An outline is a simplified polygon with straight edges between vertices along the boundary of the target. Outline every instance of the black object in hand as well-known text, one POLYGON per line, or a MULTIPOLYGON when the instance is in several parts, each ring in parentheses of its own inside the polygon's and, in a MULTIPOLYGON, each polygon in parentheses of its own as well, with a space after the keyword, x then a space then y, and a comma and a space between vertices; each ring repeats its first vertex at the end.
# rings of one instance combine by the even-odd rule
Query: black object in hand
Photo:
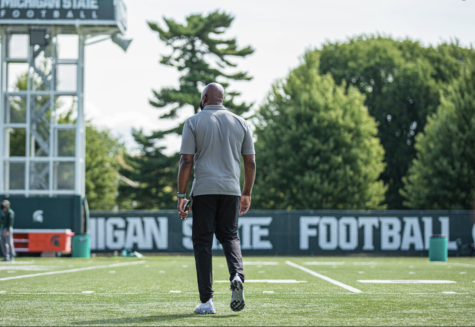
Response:
POLYGON ((187 212, 189 209, 191 205, 192 201, 193 200, 187 200, 187 201, 184 207, 183 211, 187 212))

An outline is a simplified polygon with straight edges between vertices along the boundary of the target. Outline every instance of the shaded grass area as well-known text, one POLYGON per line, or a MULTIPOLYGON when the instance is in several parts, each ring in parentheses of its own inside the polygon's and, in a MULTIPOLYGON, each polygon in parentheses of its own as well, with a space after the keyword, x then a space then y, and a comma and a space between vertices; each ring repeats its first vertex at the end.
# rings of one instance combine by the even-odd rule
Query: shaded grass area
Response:
MULTIPOLYGON (((242 312, 236 313, 230 310, 229 305, 231 294, 228 283, 214 283, 216 315, 200 316, 192 312, 199 301, 193 257, 150 257, 135 265, 107 267, 114 264, 140 261, 136 259, 115 258, 75 259, 19 259, 14 265, 0 266, 0 325, 70 325, 75 326, 100 325, 294 325, 475 325, 475 260, 468 258, 450 258, 447 264, 430 263, 426 258, 419 258, 287 257, 259 257, 245 258, 246 280, 297 280, 305 283, 245 283, 246 307, 242 312), (357 281, 374 279, 415 280, 448 280, 457 282, 450 284, 364 284, 357 281), (358 289, 364 293, 354 293, 286 264, 287 260, 358 289), (8 280, 1 279, 53 271, 61 271, 100 266, 106 267, 60 274, 8 280)), ((228 280, 227 266, 224 257, 216 257, 213 262, 214 281, 228 280)))

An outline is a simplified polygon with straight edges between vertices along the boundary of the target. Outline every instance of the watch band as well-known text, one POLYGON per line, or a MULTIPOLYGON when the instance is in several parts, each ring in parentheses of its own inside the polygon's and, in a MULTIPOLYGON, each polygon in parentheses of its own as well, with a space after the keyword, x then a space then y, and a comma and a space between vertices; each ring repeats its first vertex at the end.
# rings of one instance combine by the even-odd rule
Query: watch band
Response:
POLYGON ((177 197, 181 198, 185 198, 186 197, 186 193, 183 194, 177 193, 177 197))

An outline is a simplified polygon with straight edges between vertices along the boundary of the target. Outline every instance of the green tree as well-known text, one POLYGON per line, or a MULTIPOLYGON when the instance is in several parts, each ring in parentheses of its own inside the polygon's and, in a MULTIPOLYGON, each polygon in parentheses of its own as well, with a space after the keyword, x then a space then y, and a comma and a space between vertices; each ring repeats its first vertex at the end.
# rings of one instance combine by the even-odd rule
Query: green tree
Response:
POLYGON ((461 66, 470 58, 475 58, 475 50, 460 47, 457 42, 440 44, 436 47, 424 47, 418 42, 407 39, 402 41, 380 36, 367 36, 363 35, 343 42, 327 43, 319 50, 314 50, 320 54, 320 74, 331 73, 337 84, 346 83, 346 88, 357 87, 366 97, 365 104, 368 108, 369 112, 378 122, 378 135, 385 150, 386 169, 380 177, 389 188, 386 197, 386 203, 390 209, 403 209, 403 199, 399 192, 403 185, 402 180, 415 156, 414 142, 415 136, 425 127, 427 115, 434 113, 439 103, 439 90, 459 77, 461 66))
POLYGON ((95 126, 88 122, 86 126, 86 194, 90 210, 112 210, 117 203, 119 172, 120 166, 117 158, 126 152, 125 146, 118 138, 114 137, 108 129, 102 129, 95 126))
MULTIPOLYGON (((159 118, 176 118, 179 110, 185 107, 192 107, 194 115, 199 111, 201 89, 206 85, 212 82, 219 82, 227 89, 231 80, 238 81, 253 79, 245 72, 237 72, 230 74, 225 72, 225 68, 236 68, 236 64, 232 62, 232 58, 243 58, 253 53, 253 49, 249 46, 239 49, 235 38, 217 38, 216 36, 224 34, 233 22, 234 17, 224 12, 214 11, 207 15, 193 14, 186 17, 186 24, 181 24, 172 19, 163 18, 168 30, 161 28, 158 23, 148 22, 151 29, 157 32, 159 37, 173 52, 169 55, 161 55, 160 64, 174 67, 182 74, 179 80, 179 87, 165 87, 158 91, 153 91, 154 97, 149 103, 157 109, 170 109, 159 118)), ((240 115, 248 111, 253 104, 235 103, 235 97, 241 95, 238 91, 227 91, 224 105, 230 110, 240 115)), ((176 133, 181 134, 182 124, 176 128, 170 130, 166 133, 176 133)))
POLYGON ((465 74, 458 80, 448 87, 448 91, 441 98, 441 104, 435 114, 430 117, 423 133, 417 136, 416 143, 417 156, 409 170, 408 177, 404 179, 405 188, 400 192, 406 200, 405 205, 410 208, 417 209, 472 209, 475 197, 475 66, 470 69, 465 69, 465 74))
POLYGON ((144 135, 143 130, 133 131, 133 135, 137 143, 142 145, 140 149, 140 154, 136 155, 124 155, 124 163, 120 171, 121 175, 131 181, 135 182, 137 185, 122 183, 119 186, 119 202, 124 203, 135 201, 135 209, 173 209, 176 205, 176 181, 178 169, 179 155, 177 154, 170 156, 163 154, 163 147, 156 147, 154 142, 144 135))
POLYGON ((330 74, 319 75, 319 54, 315 52, 307 52, 303 59, 303 63, 289 74, 285 81, 275 84, 266 101, 257 114, 258 121, 255 133, 257 137, 256 146, 258 169, 255 190, 253 194, 253 207, 261 209, 382 209, 386 187, 378 179, 384 168, 383 159, 384 151, 378 140, 376 123, 364 106, 364 96, 356 89, 337 86, 330 74))

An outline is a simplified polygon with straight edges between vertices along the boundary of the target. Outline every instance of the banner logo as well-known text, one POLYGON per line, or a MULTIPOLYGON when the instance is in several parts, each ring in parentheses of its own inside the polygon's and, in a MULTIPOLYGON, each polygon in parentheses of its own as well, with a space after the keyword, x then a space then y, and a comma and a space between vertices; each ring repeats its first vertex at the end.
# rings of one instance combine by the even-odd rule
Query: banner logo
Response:
POLYGON ((43 223, 44 218, 43 217, 43 212, 42 210, 38 210, 33 213, 33 222, 43 223))
POLYGON ((51 245, 56 247, 60 247, 60 235, 55 235, 51 237, 50 242, 51 245))

